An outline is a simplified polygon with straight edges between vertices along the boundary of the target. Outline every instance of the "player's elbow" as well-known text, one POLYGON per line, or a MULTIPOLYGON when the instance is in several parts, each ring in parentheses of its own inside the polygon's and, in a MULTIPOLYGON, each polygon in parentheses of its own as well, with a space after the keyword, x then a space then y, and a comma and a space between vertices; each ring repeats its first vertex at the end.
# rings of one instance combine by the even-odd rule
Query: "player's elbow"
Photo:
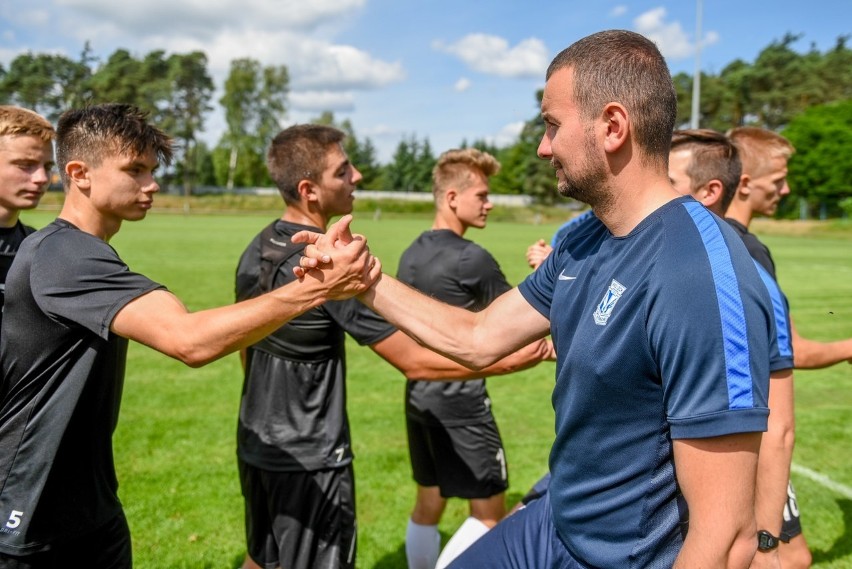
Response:
POLYGON ((192 368, 199 368, 219 358, 222 354, 216 353, 206 346, 200 345, 194 342, 189 341, 187 342, 176 342, 172 344, 166 354, 192 368))

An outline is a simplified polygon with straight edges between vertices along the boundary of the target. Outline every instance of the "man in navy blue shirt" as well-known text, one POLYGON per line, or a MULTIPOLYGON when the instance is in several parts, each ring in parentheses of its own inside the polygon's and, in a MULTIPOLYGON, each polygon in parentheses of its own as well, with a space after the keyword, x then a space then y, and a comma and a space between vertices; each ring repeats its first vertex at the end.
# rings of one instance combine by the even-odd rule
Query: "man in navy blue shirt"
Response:
MULTIPOLYGON (((429 299, 383 274, 360 299, 425 344, 470 366, 485 366, 520 346, 551 332, 557 352, 557 375, 552 398, 556 415, 556 435, 550 458, 552 479, 548 495, 501 522, 454 561, 451 567, 749 567, 758 544, 754 510, 754 486, 761 435, 767 425, 768 353, 774 329, 771 300, 738 235, 694 200, 676 193, 668 179, 668 157, 677 102, 665 60, 651 41, 633 32, 616 30, 585 37, 557 55, 549 68, 541 107, 546 130, 537 153, 554 166, 560 194, 585 202, 594 210, 520 286, 505 293, 481 312, 473 313, 429 299)), ((310 272, 321 253, 336 246, 331 239, 303 233, 295 239, 313 242, 299 266, 310 272)))

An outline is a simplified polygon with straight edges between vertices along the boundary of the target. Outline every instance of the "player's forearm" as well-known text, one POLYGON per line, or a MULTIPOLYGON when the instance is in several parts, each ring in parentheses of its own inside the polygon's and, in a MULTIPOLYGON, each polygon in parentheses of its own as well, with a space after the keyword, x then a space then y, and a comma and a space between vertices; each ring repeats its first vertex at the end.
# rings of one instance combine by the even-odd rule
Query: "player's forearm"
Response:
POLYGON ((788 438, 792 438, 792 432, 787 438, 781 433, 773 433, 770 419, 770 431, 764 434, 760 450, 755 497, 755 515, 757 527, 778 536, 783 522, 783 512, 787 497, 787 487, 789 478, 792 455, 793 445, 787 442, 788 438))
POLYGON ((709 569, 747 569, 751 564, 757 549, 757 538, 753 523, 739 526, 732 537, 720 536, 694 529, 694 524, 690 522, 690 527, 682 548, 674 564, 672 569, 690 569, 698 567, 709 569))
POLYGON ((479 342, 476 336, 476 325, 480 314, 439 302, 386 275, 382 275, 372 287, 358 298, 390 322, 425 346, 471 369, 481 369, 497 361, 505 353, 500 353, 479 342))
POLYGON ((555 354, 552 343, 548 340, 543 339, 534 342, 522 348, 489 366, 482 370, 483 375, 490 376, 503 375, 530 368, 544 361, 551 361, 555 360, 555 354))
MULTIPOLYGON (((772 372, 770 378, 769 405, 770 411, 767 430, 762 436, 758 461, 755 492, 755 519, 757 529, 769 531, 773 536, 779 536, 783 523, 783 511, 786 504, 790 467, 794 445, 793 372, 789 369, 772 372)), ((766 552, 757 551, 751 565, 751 569, 780 569, 780 560, 777 550, 766 552)))
POLYGON ((792 341, 794 356, 794 366, 798 369, 818 369, 828 367, 843 362, 852 363, 852 338, 844 340, 831 342, 820 342, 801 337, 794 333, 792 341))
POLYGON ((302 283, 293 282, 268 294, 233 305, 165 318, 160 322, 160 329, 154 337, 131 337, 156 349, 192 367, 199 367, 228 354, 256 343, 293 318, 321 304, 325 298, 316 286, 301 286, 302 283))

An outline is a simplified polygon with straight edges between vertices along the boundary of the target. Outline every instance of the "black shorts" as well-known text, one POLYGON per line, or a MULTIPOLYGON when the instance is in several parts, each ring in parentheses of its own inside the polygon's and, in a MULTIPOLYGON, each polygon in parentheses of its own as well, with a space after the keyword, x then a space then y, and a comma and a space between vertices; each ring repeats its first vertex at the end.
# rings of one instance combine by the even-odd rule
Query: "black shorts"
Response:
POLYGON ((505 491, 508 486, 508 472, 500 434, 494 421, 478 424, 448 427, 422 424, 407 417, 407 427, 410 458, 414 479, 420 486, 429 487, 439 486, 442 498, 480 499, 489 498, 505 491))
POLYGON ((791 481, 788 484, 787 495, 788 495, 783 514, 783 521, 781 533, 779 537, 783 542, 788 542, 793 538, 801 534, 802 530, 796 494, 791 481))
POLYGON ((351 464, 341 468, 302 472, 277 472, 258 469, 238 459, 242 492, 244 497, 247 550, 250 557, 259 565, 268 569, 279 567, 290 569, 350 569, 355 567, 356 533, 354 478, 351 464))
POLYGON ((103 569, 130 569, 132 565, 132 554, 130 533, 124 513, 122 512, 94 531, 76 537, 72 540, 54 543, 48 551, 22 556, 16 556, 0 553, 0 569, 51 569, 61 567, 89 567, 103 569))

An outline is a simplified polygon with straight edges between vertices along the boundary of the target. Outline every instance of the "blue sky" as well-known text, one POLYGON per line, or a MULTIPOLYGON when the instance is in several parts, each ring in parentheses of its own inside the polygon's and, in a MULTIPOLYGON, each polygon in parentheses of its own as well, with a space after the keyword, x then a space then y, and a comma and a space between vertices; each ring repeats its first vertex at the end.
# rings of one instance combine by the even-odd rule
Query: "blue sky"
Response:
MULTIPOLYGON (((402 136, 428 137, 436 154, 463 141, 483 138, 501 145, 512 142, 522 123, 537 114, 534 92, 543 86, 544 69, 555 54, 578 38, 603 29, 622 28, 640 32, 656 41, 673 72, 693 72, 696 43, 696 1, 692 0, 648 1, 523 2, 519 0, 135 0, 4 0, 0 5, 0 64, 6 66, 19 52, 57 52, 76 58, 87 39, 98 57, 104 59, 120 46, 140 57, 155 48, 180 53, 198 49, 207 52, 210 72, 219 88, 234 57, 252 57, 266 64, 287 64, 291 75, 290 109, 286 123, 307 121, 326 109, 351 120, 358 136, 369 136, 377 147, 381 161, 387 161, 402 136)), ((761 49, 788 32, 803 35, 794 48, 806 52, 813 43, 821 52, 833 46, 840 35, 852 34, 852 0, 773 1, 757 0, 703 0, 701 68, 715 74, 736 58, 752 62, 761 49)), ((217 110, 208 117, 205 139, 215 144, 225 123, 217 110)))

